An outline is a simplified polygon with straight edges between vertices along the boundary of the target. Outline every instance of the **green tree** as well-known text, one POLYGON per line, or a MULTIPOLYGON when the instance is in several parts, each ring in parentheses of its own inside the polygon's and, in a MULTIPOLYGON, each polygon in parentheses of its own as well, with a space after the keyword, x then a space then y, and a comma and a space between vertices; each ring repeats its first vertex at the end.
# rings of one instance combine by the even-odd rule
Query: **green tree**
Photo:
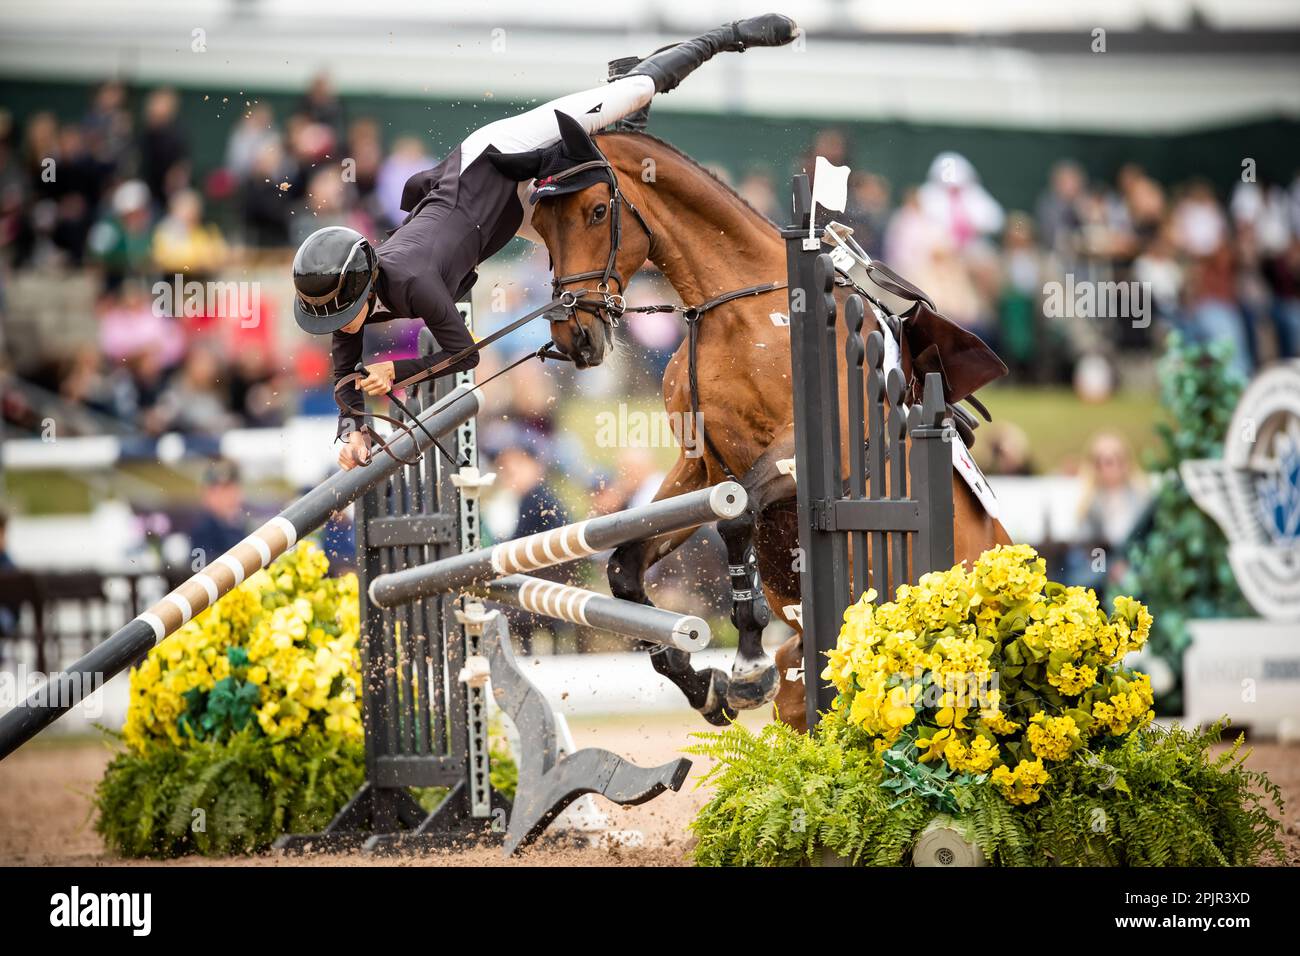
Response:
POLYGON ((1220 342, 1202 345, 1183 342, 1177 334, 1171 336, 1159 366, 1161 400, 1170 420, 1156 425, 1162 448, 1146 463, 1162 480, 1149 515, 1130 539, 1128 572, 1114 592, 1130 594, 1147 604, 1156 620, 1146 649, 1167 661, 1179 679, 1172 691, 1156 700, 1160 713, 1182 713, 1182 657, 1190 640, 1186 621, 1200 618, 1254 616, 1243 597, 1227 561, 1227 541, 1216 523, 1194 503, 1179 476, 1179 465, 1183 460, 1221 457, 1224 438, 1244 384, 1228 370, 1228 344, 1220 342))

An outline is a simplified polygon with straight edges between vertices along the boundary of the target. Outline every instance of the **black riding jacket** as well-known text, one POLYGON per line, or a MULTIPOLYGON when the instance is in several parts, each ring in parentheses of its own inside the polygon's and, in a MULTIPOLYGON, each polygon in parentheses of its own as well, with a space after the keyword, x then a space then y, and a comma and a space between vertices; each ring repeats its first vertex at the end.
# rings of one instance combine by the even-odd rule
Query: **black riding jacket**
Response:
MULTIPOLYGON (((483 153, 462 171, 459 146, 439 164, 410 178, 403 189, 402 208, 409 215, 377 248, 379 271, 375 286, 379 301, 364 321, 366 326, 401 318, 420 318, 433 333, 440 350, 431 356, 397 360, 394 365, 397 382, 430 367, 474 343, 456 307, 477 281, 476 266, 503 248, 516 233, 524 219, 515 182, 498 171, 483 153)), ((334 333, 332 343, 334 382, 353 372, 363 353, 363 334, 334 333)), ((351 407, 363 407, 364 394, 354 387, 342 390, 337 397, 351 407)), ((340 412, 338 436, 362 426, 345 413, 340 412)), ((477 366, 479 357, 476 352, 447 370, 448 374, 477 366)))

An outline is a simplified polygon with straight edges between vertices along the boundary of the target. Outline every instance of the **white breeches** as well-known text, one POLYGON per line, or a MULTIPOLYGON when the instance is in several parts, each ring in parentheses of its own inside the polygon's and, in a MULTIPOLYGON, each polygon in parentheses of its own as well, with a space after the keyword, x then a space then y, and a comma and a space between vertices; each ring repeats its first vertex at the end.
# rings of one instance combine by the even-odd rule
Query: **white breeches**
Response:
MULTIPOLYGON (((552 100, 526 112, 493 122, 473 132, 461 145, 462 168, 466 168, 491 145, 504 153, 522 152, 550 145, 558 141, 560 135, 554 113, 560 111, 578 121, 589 133, 593 133, 647 105, 655 94, 654 80, 647 76, 629 76, 601 86, 552 100)), ((537 242, 541 241, 531 229, 532 206, 527 200, 532 182, 520 183, 519 194, 525 217, 518 234, 537 242)))

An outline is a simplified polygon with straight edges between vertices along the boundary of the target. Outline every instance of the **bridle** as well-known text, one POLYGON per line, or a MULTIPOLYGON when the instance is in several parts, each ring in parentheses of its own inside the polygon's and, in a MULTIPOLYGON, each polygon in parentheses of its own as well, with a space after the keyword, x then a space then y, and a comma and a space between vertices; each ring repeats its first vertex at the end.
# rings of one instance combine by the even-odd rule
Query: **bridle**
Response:
MULTIPOLYGON (((635 216, 653 248, 656 237, 644 217, 634 204, 621 193, 613 166, 597 147, 598 158, 581 163, 539 182, 544 185, 563 180, 592 169, 601 169, 608 178, 611 194, 609 215, 610 229, 610 249, 604 269, 553 277, 552 283, 553 296, 568 317, 576 320, 576 312, 583 311, 594 315, 611 328, 617 328, 621 317, 626 313, 680 313, 688 326, 688 381, 693 422, 700 420, 698 373, 699 324, 702 317, 713 309, 741 298, 760 295, 784 289, 788 285, 783 281, 763 283, 723 293, 697 306, 663 304, 628 308, 623 295, 625 284, 616 267, 622 236, 621 207, 625 203, 635 216), (592 279, 599 279, 595 289, 566 290, 563 286, 592 279), (618 292, 611 292, 610 279, 618 284, 618 292), (589 292, 594 292, 600 299, 587 298, 589 292)), ((736 478, 709 434, 701 426, 700 431, 704 444, 728 478, 736 478)))
POLYGON ((618 327, 620 318, 627 309, 624 297, 625 281, 617 270, 617 258, 621 248, 622 232, 622 208, 624 203, 633 214, 653 247, 655 239, 654 233, 634 203, 623 194, 619 187, 617 176, 609 160, 602 154, 599 158, 581 163, 542 181, 544 185, 562 181, 592 169, 600 169, 607 176, 611 194, 608 216, 610 239, 610 248, 604 268, 555 277, 552 281, 553 295, 570 318, 579 310, 596 316, 613 328, 618 327), (594 289, 565 289, 567 285, 592 279, 599 279, 594 289), (611 279, 617 286, 617 292, 611 290, 611 279), (588 297, 593 292, 599 299, 588 297))
MULTIPOLYGON (((625 281, 617 270, 617 260, 622 244, 622 205, 630 209, 654 249, 655 234, 636 205, 621 192, 614 167, 602 153, 599 158, 583 162, 538 182, 542 187, 593 169, 602 169, 611 191, 608 220, 610 224, 610 249, 604 268, 557 277, 552 280, 553 299, 435 365, 391 385, 395 391, 441 375, 467 357, 482 350, 542 315, 553 321, 557 308, 573 319, 580 310, 592 314, 613 330, 625 313, 680 313, 688 328, 688 379, 693 421, 699 421, 698 352, 700 319, 713 309, 741 298, 762 295, 787 288, 784 281, 762 283, 722 293, 696 306, 661 304, 628 307, 624 298, 625 281), (596 288, 564 289, 565 285, 597 279, 596 288), (612 291, 611 281, 617 285, 617 291, 612 291)), ((411 433, 414 415, 407 413, 408 421, 348 405, 340 394, 367 376, 362 364, 335 384, 335 400, 344 415, 385 420, 399 432, 411 433)), ((536 352, 527 354, 475 386, 475 390, 530 359, 572 361, 570 357, 553 350, 550 341, 536 352)), ((701 427, 702 441, 729 478, 735 478, 707 431, 701 427)), ((377 446, 407 464, 416 464, 396 455, 391 446, 395 438, 377 446)), ((431 434, 435 444, 449 461, 454 461, 431 434)))

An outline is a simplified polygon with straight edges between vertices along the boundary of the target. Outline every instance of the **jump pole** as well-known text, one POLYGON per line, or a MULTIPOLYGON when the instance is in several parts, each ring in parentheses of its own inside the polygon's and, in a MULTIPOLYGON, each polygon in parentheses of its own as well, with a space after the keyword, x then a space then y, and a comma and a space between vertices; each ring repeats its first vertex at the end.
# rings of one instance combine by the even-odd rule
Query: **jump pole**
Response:
MULTIPOLYGON (((58 673, 21 703, 0 717, 0 760, 7 756, 109 679, 137 662, 144 654, 258 570, 263 569, 328 520, 331 514, 358 498, 403 466, 400 459, 384 451, 377 451, 370 464, 334 474, 155 604, 63 671, 58 673)), ((477 392, 461 386, 418 417, 433 436, 445 434, 478 413, 480 402, 477 392)), ((417 425, 392 442, 394 455, 409 459, 432 448, 433 438, 417 425)))
POLYGON ((712 636, 709 626, 702 618, 614 598, 578 587, 524 575, 511 575, 473 589, 475 593, 494 601, 537 614, 576 624, 605 629, 642 640, 692 653, 708 646, 712 636))
POLYGON ((390 607, 428 595, 466 589, 508 575, 526 573, 591 556, 619 545, 740 515, 748 504, 744 488, 734 481, 725 481, 711 487, 656 501, 641 507, 594 518, 493 546, 373 578, 367 591, 372 602, 381 607, 390 607))

